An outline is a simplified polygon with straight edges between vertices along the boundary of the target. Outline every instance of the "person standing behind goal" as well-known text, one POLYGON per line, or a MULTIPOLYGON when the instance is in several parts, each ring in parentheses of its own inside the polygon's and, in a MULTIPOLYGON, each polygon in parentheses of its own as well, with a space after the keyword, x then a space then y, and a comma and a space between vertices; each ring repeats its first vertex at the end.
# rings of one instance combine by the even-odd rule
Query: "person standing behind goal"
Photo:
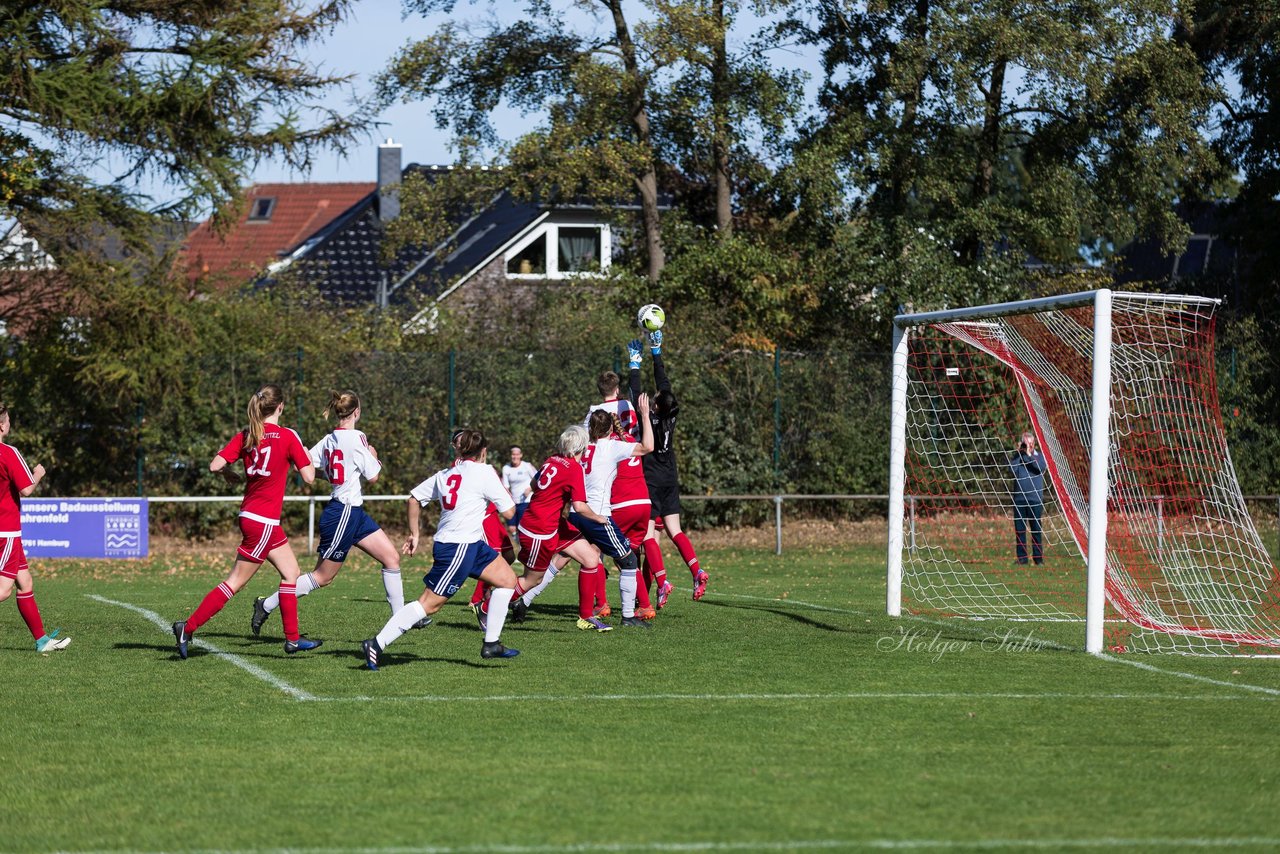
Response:
POLYGON ((1031 558, 1035 565, 1043 565, 1042 525, 1044 474, 1047 468, 1045 459, 1037 447, 1035 435, 1030 432, 1023 432, 1017 452, 1009 465, 1015 481, 1012 493, 1015 529, 1015 552, 1017 564, 1028 563, 1027 534, 1029 529, 1031 536, 1031 558))
MULTIPOLYGON (((673 393, 662 356, 663 331, 648 332, 655 382, 657 389, 649 415, 654 437, 654 451, 644 458, 643 466, 651 503, 651 523, 645 542, 646 556, 657 549, 656 526, 652 520, 660 520, 690 570, 693 584, 692 600, 700 600, 705 593, 710 576, 700 566, 697 554, 687 535, 681 529, 679 483, 673 440, 679 404, 673 393)), ((659 608, 664 607, 672 587, 666 580, 664 568, 653 578, 657 586, 657 603, 659 608)), ((659 553, 658 567, 662 566, 659 553)))

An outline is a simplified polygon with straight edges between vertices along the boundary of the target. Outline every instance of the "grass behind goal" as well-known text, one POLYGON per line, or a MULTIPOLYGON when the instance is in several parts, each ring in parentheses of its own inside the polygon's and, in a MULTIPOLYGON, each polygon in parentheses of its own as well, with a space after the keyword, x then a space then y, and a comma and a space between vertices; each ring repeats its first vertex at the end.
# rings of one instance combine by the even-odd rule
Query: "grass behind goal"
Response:
MULTIPOLYGON (((37 563, 37 595, 49 626, 62 625, 75 639, 66 652, 39 656, 10 603, 0 606, 0 674, 8 727, 0 749, 0 797, 8 806, 0 850, 387 849, 548 851, 786 850, 967 846, 1005 848, 1275 847, 1275 770, 1268 739, 1280 714, 1280 662, 1130 655, 1099 659, 1081 654, 1082 625, 889 619, 883 615, 883 547, 870 545, 794 550, 782 557, 754 549, 705 550, 713 584, 704 602, 692 603, 684 566, 672 563, 679 590, 650 632, 582 633, 573 628, 573 574, 554 583, 524 626, 508 628, 503 641, 523 651, 513 662, 483 662, 464 590, 428 630, 411 632, 391 647, 379 673, 362 670, 357 643, 376 632, 388 613, 369 560, 358 556, 332 586, 301 601, 302 631, 326 641, 316 655, 284 656, 278 616, 256 641, 247 631, 252 598, 272 588, 265 571, 197 636, 237 659, 195 648, 188 662, 177 661, 165 623, 184 617, 225 571, 226 556, 157 558, 139 563, 37 563)), ((416 592, 423 564, 405 566, 406 592, 416 592)))

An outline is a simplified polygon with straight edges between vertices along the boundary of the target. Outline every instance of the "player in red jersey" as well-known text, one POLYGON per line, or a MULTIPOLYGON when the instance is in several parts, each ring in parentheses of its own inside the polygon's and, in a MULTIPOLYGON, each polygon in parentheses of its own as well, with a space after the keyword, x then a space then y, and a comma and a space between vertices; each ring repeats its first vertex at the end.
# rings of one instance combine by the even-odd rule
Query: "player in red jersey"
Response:
POLYGON ((567 507, 602 526, 607 520, 589 507, 587 501, 585 474, 581 461, 589 442, 588 431, 579 425, 571 425, 563 431, 557 442, 557 454, 546 460, 532 483, 533 493, 518 529, 521 547, 520 558, 526 569, 518 580, 517 597, 513 609, 513 620, 522 621, 530 603, 571 557, 592 580, 588 591, 580 582, 580 611, 578 627, 602 632, 612 629, 592 612, 595 587, 593 572, 601 572, 599 551, 579 536, 568 543, 561 543, 563 511, 567 507))
POLYGON ((7 405, 0 403, 0 602, 7 600, 16 585, 18 610, 34 639, 37 651, 46 652, 63 649, 70 644, 70 637, 59 637, 59 628, 46 634, 40 612, 34 597, 33 578, 28 566, 21 540, 21 498, 31 495, 45 474, 45 469, 38 463, 34 469, 29 468, 18 449, 2 441, 10 434, 11 423, 7 405))
POLYGON ((238 483, 241 476, 228 467, 239 460, 244 462, 246 485, 239 516, 242 539, 233 568, 224 581, 209 592, 187 620, 175 622, 173 627, 179 658, 188 658, 188 645, 195 631, 215 615, 253 576, 264 561, 270 561, 280 575, 280 609, 286 637, 285 652, 291 654, 316 648, 321 642, 303 638, 299 635, 296 587, 300 566, 279 523, 290 465, 296 466, 307 484, 314 482, 315 470, 308 452, 296 432, 278 424, 284 408, 283 392, 277 385, 266 385, 250 397, 247 407, 249 426, 232 438, 210 463, 210 471, 222 474, 229 482, 238 483))
MULTIPOLYGON (((499 513, 496 505, 491 501, 487 506, 483 524, 483 531, 486 542, 510 564, 515 563, 515 551, 506 527, 506 522, 499 513)), ((484 581, 478 579, 469 604, 479 621, 483 621, 485 612, 483 604, 488 595, 489 587, 484 581)))

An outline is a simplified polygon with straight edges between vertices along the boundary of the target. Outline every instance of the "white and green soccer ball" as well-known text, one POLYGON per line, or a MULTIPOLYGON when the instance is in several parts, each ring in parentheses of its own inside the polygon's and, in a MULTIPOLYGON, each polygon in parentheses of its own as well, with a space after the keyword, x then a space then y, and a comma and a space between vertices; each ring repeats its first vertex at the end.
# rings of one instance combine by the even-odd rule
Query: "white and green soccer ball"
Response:
POLYGON ((640 327, 648 332, 654 332, 662 328, 665 322, 665 312, 661 307, 655 304, 648 304, 640 308, 637 317, 637 322, 640 327))

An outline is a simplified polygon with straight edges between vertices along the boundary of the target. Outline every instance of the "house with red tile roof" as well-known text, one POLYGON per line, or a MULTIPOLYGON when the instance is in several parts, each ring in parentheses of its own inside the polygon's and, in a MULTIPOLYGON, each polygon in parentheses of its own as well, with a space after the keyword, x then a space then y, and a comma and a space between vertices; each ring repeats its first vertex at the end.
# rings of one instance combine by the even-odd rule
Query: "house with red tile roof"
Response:
POLYGON ((184 242, 178 263, 190 283, 200 282, 207 290, 237 287, 256 281, 274 264, 375 190, 376 182, 364 182, 302 183, 270 183, 253 185, 247 190, 245 204, 236 221, 223 235, 216 232, 211 221, 206 221, 194 229, 184 242))

